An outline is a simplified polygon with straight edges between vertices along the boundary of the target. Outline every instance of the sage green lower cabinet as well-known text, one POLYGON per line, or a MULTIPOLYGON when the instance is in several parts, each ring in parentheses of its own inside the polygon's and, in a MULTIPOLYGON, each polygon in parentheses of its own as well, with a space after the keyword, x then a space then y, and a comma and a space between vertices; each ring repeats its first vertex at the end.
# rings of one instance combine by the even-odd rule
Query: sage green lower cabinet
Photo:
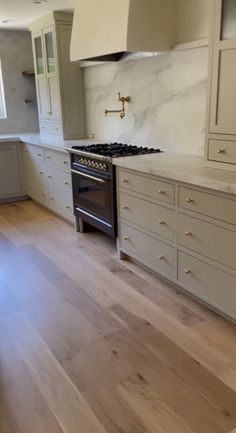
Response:
POLYGON ((118 250, 120 257, 129 256, 141 264, 177 285, 215 310, 236 322, 236 196, 200 187, 182 183, 123 168, 117 167, 118 226, 118 250), (139 193, 136 185, 140 185, 139 193))
POLYGON ((72 188, 70 169, 70 161, 68 153, 65 151, 60 151, 44 148, 40 146, 27 144, 22 144, 22 150, 23 168, 25 193, 33 199, 70 222, 74 223, 73 207, 72 188))
POLYGON ((23 188, 21 172, 20 153, 20 143, 15 143, 8 142, 4 143, 0 143, 0 201, 10 200, 15 198, 19 198, 23 193, 23 188))

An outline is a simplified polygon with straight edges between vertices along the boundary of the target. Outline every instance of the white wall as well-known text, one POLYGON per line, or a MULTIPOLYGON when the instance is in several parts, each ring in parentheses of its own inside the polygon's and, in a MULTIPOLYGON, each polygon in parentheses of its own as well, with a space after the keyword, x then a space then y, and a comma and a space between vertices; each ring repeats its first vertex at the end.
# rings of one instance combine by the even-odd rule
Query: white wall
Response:
POLYGON ((25 70, 32 69, 33 65, 33 60, 30 33, 27 32, 0 30, 0 55, 1 59, 4 85, 7 114, 7 119, 0 119, 0 134, 28 132, 33 132, 38 130, 38 126, 36 100, 34 78, 27 78, 22 76, 22 71, 25 70), (32 104, 27 104, 23 101, 27 98, 32 98, 36 102, 32 104))
POLYGON ((88 131, 95 134, 95 140, 117 141, 126 142, 139 145, 159 147, 166 150, 195 154, 203 154, 204 142, 208 56, 208 48, 204 47, 178 52, 172 52, 151 58, 94 66, 85 69, 85 83, 88 131), (127 116, 122 121, 116 114, 105 118, 104 109, 116 109, 120 107, 117 98, 118 90, 124 96, 131 96, 131 103, 126 105, 127 109, 127 116))

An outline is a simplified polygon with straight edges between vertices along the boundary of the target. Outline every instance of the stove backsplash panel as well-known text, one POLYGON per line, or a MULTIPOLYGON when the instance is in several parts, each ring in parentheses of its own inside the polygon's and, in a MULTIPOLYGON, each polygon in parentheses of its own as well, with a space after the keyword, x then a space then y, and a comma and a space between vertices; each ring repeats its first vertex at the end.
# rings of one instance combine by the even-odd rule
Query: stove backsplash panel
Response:
POLYGON ((145 146, 161 147, 163 149, 170 151, 203 155, 204 143, 207 80, 208 54, 208 47, 200 47, 194 49, 172 52, 149 58, 118 63, 106 64, 85 68, 85 84, 88 127, 88 131, 95 134, 95 140, 117 141, 145 146), (116 109, 118 105, 117 96, 118 91, 125 95, 130 95, 131 101, 126 107, 126 117, 122 119, 115 115, 104 117, 105 108, 116 109))

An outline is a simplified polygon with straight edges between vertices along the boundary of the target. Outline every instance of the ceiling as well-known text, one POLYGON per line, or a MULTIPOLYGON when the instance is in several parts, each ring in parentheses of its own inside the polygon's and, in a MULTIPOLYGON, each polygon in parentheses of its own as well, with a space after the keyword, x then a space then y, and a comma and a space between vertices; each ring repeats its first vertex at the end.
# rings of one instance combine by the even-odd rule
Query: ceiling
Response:
POLYGON ((77 0, 48 0, 40 4, 34 4, 33 1, 35 0, 1 0, 0 13, 0 29, 12 29, 23 30, 28 28, 28 25, 36 19, 45 15, 50 12, 54 10, 72 10, 77 0), (7 23, 3 23, 2 20, 14 20, 7 23))

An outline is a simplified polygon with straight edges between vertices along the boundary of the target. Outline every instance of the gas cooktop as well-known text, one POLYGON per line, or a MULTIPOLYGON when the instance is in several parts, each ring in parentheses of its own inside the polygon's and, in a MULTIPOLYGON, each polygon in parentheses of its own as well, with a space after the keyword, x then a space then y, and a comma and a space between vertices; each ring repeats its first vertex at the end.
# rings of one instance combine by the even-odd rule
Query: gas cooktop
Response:
POLYGON ((107 143, 103 144, 94 144, 86 146, 72 146, 72 151, 81 152, 85 152, 83 153, 97 155, 105 157, 114 158, 128 156, 141 155, 155 153, 159 153, 160 149, 149 148, 147 147, 142 147, 120 143, 107 143))

